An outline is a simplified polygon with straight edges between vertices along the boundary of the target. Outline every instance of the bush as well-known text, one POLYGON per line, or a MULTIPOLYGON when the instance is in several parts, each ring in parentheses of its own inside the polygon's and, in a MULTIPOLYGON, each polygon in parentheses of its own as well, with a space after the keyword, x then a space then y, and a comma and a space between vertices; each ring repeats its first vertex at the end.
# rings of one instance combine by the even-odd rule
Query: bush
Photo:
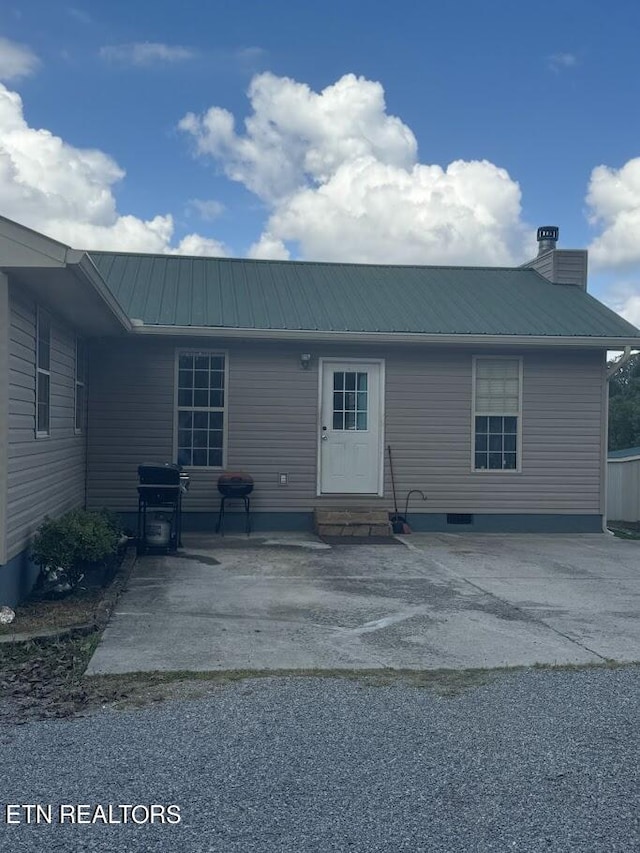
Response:
POLYGON ((75 587, 90 564, 103 564, 115 557, 120 536, 120 524, 104 511, 94 512, 83 510, 73 510, 57 519, 45 519, 38 531, 32 546, 32 560, 42 568, 41 585, 44 589, 59 593, 69 592, 75 587))
POLYGON ((124 534, 124 528, 120 516, 113 511, 105 507, 97 510, 97 514, 102 517, 111 529, 120 537, 124 534))

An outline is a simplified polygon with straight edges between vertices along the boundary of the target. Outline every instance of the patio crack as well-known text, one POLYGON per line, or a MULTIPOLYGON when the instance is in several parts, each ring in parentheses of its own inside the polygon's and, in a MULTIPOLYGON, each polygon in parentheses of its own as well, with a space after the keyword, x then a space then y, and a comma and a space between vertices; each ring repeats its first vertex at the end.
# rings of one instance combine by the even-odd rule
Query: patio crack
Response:
POLYGON ((542 619, 532 614, 515 604, 506 599, 504 599, 494 593, 463 577, 459 576, 462 581, 481 593, 490 597, 513 610, 521 614, 525 620, 535 622, 543 626, 558 636, 562 637, 583 650, 594 655, 604 662, 609 662, 611 659, 599 653, 585 644, 554 627, 542 619))
MULTIPOLYGON (((543 619, 530 613, 512 602, 499 596, 457 573, 430 555, 429 560, 447 574, 451 575, 475 590, 493 599, 503 605, 521 614, 524 620, 536 622, 558 636, 563 638, 584 651, 595 656, 604 662, 610 662, 612 659, 601 654, 583 643, 551 625, 543 619)), ((404 544, 407 548, 417 554, 424 556, 420 550, 405 540, 404 544)))

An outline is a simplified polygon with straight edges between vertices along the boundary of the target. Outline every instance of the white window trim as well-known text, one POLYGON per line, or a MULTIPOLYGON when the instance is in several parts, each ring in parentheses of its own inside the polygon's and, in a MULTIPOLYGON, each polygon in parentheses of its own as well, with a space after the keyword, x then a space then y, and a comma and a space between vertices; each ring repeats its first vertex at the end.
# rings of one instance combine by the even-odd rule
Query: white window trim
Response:
MULTIPOLYGON (((473 355, 472 360, 472 396, 471 429, 471 455, 470 464, 472 473, 480 475, 514 475, 522 473, 522 406, 523 384, 523 357, 512 355, 473 355), (518 397, 517 428, 517 446, 516 469, 475 469, 475 431, 476 409, 476 382, 477 362, 482 360, 501 360, 518 361, 519 365, 518 378, 519 382, 518 397)), ((503 412, 501 413, 496 412, 494 416, 505 416, 503 412)), ((489 413, 483 412, 482 415, 488 415, 489 413)), ((508 414, 513 417, 513 412, 508 414)))
POLYGON ((75 366, 74 370, 75 374, 74 379, 74 435, 81 435, 85 432, 86 424, 86 408, 87 404, 86 389, 86 339, 80 337, 76 334, 75 339, 75 351, 74 362, 75 366), (82 414, 82 422, 83 426, 77 427, 77 398, 78 386, 82 386, 84 393, 84 410, 82 414), (85 346, 84 359, 85 363, 84 368, 85 379, 82 381, 78 379, 78 344, 80 341, 85 346))
MULTIPOLYGON (((202 471, 222 471, 227 467, 228 449, 229 365, 229 357, 228 350, 216 349, 208 349, 204 347, 180 347, 175 349, 174 358, 174 407, 173 430, 173 460, 178 465, 178 415, 179 411, 178 400, 179 374, 179 357, 183 354, 187 355, 202 354, 223 356, 225 361, 224 374, 224 387, 223 426, 222 466, 182 466, 185 470, 202 471)), ((203 411, 219 411, 219 409, 206 407, 203 411)))
POLYGON ((36 310, 35 345, 35 434, 36 439, 51 438, 51 370, 52 330, 51 315, 46 312, 37 305, 36 310), (48 430, 44 431, 38 429, 38 415, 39 395, 38 391, 39 383, 39 374, 47 375, 49 379, 48 420, 48 430), (40 368, 39 363, 40 331, 40 327, 41 317, 45 313, 49 321, 49 369, 40 368))

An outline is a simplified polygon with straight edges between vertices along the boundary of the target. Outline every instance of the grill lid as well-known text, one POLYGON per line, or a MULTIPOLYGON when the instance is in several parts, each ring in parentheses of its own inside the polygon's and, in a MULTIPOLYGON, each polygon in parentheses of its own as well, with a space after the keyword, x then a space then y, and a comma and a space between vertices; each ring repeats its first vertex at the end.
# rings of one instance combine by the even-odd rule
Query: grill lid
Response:
POLYGON ((181 467, 171 463, 147 462, 138 465, 138 474, 140 485, 167 485, 178 486, 180 483, 180 477, 181 467))
POLYGON ((221 494, 228 496, 242 496, 247 495, 253 490, 254 482, 252 477, 245 472, 225 472, 218 477, 218 489, 221 494))

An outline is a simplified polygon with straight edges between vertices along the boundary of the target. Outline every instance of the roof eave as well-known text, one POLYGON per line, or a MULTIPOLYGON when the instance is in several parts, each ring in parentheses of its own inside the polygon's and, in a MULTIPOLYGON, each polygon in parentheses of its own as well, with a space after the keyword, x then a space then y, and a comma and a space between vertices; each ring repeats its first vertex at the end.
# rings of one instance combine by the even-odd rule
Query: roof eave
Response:
POLYGON ((116 320, 122 329, 128 332, 132 330, 133 326, 132 322, 115 298, 97 269, 90 256, 87 252, 74 250, 70 250, 67 257, 67 265, 74 265, 78 268, 116 320))
POLYGON ((505 346, 552 346, 617 349, 629 346, 640 349, 640 338, 601 336, 562 336, 459 334, 436 334, 401 332, 372 332, 307 330, 180 326, 154 324, 149 326, 133 319, 130 331, 139 335, 188 337, 239 338, 259 340, 306 341, 331 342, 336 341, 371 343, 416 343, 440 345, 454 345, 459 344, 505 346))

